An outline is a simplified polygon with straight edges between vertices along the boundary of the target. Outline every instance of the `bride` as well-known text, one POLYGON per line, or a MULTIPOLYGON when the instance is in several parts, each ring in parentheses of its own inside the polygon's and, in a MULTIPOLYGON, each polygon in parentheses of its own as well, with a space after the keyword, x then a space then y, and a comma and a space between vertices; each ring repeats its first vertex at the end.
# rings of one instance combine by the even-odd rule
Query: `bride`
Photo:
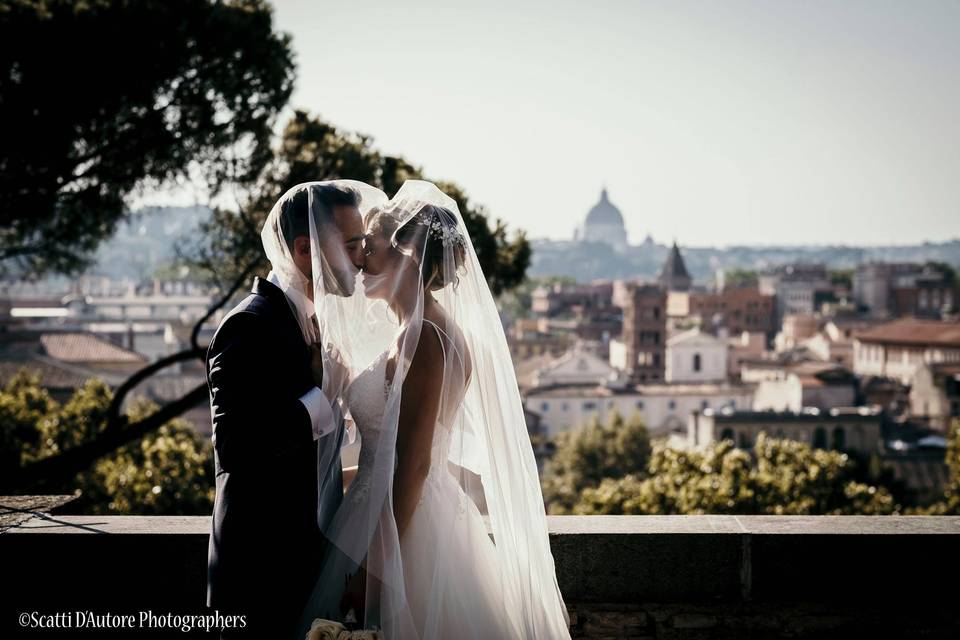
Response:
MULTIPOLYGON (((365 213, 364 265, 356 297, 315 294, 315 303, 320 332, 332 365, 350 370, 349 380, 338 393, 361 438, 358 470, 326 534, 330 543, 304 622, 316 617, 337 618, 351 608, 365 628, 378 627, 385 638, 569 638, 568 617, 555 576, 536 464, 530 445, 515 376, 499 316, 456 203, 429 182, 407 181, 392 200, 365 213)), ((311 224, 315 250, 321 247, 311 224)))

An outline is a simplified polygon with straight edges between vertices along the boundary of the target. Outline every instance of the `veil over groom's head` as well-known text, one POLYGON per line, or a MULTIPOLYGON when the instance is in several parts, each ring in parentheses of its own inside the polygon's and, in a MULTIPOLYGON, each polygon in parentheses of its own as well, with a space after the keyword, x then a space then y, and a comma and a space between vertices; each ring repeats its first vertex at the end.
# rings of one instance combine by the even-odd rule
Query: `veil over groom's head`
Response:
POLYGON ((353 295, 359 269, 362 264, 363 213, 387 200, 383 192, 362 182, 350 180, 300 183, 294 186, 278 199, 264 223, 261 234, 265 254, 272 266, 271 280, 281 288, 287 296, 309 343, 317 339, 310 316, 327 295, 346 297, 353 295))

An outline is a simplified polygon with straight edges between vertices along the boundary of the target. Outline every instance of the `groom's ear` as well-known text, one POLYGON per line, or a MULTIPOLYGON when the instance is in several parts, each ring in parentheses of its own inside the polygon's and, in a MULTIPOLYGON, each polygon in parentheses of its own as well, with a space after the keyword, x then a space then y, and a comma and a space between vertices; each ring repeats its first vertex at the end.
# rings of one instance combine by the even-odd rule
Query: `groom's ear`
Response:
POLYGON ((306 236, 299 236, 294 239, 294 256, 299 257, 303 256, 308 257, 310 256, 310 238, 306 236))
POLYGON ((309 236, 297 236, 293 242, 293 254, 292 258, 298 269, 309 279, 312 269, 311 252, 310 248, 311 244, 309 236))

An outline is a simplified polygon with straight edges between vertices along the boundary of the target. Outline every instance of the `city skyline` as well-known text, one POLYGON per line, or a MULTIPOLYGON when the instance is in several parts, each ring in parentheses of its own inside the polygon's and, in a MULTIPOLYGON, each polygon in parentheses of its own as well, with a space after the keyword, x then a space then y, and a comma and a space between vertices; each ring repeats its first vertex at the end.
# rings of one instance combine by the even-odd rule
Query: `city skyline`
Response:
POLYGON ((286 113, 302 107, 342 128, 371 135, 378 150, 414 161, 430 178, 455 180, 492 213, 533 238, 570 239, 604 186, 624 215, 631 244, 639 244, 648 233, 661 242, 697 246, 831 244, 874 246, 949 240, 960 236, 958 196, 949 179, 960 171, 960 130, 953 121, 960 107, 960 5, 939 2, 814 4, 739 2, 710 5, 682 2, 663 5, 610 2, 588 11, 571 3, 465 6, 423 2, 401 8, 374 2, 338 4, 281 0, 275 3, 276 28, 291 33, 299 67, 296 88, 286 113))

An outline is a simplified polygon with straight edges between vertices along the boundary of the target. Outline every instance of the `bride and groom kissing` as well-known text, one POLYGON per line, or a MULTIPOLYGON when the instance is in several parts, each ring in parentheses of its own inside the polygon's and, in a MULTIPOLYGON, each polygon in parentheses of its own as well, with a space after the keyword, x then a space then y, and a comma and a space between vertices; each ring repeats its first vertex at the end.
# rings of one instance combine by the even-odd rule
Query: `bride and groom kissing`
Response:
POLYGON ((297 184, 277 201, 260 231, 271 273, 254 281, 252 292, 224 318, 206 352, 215 455, 216 493, 208 560, 208 607, 245 615, 245 628, 222 631, 224 637, 305 638, 316 620, 345 621, 350 615, 364 629, 376 629, 382 638, 569 638, 568 617, 556 579, 536 464, 526 430, 522 405, 500 317, 455 201, 427 181, 407 181, 393 198, 360 181, 340 180, 297 184), (340 449, 360 438, 358 466, 343 470, 340 449))

